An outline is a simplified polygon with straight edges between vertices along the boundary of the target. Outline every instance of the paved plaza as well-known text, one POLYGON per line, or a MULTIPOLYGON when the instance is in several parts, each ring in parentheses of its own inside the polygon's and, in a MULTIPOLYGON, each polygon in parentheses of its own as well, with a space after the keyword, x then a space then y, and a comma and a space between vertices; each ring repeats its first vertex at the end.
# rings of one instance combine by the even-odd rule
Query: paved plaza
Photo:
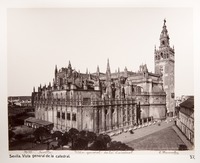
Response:
POLYGON ((119 134, 121 135, 113 136, 112 139, 114 141, 120 141, 127 144, 129 146, 133 148, 135 149, 133 150, 178 150, 180 145, 189 145, 183 141, 182 137, 179 132, 178 135, 174 128, 175 126, 173 121, 169 121, 167 122, 163 122, 159 125, 157 124, 143 128, 135 130, 134 129, 134 134, 128 133, 130 132, 119 134))
POLYGON ((183 142, 172 128, 173 127, 169 127, 167 128, 162 130, 141 138, 131 141, 127 143, 125 143, 136 150, 179 150, 179 145, 184 145, 184 142, 183 142))
POLYGON ((130 141, 141 138, 142 137, 147 136, 161 130, 169 127, 174 125, 174 121, 168 121, 166 122, 164 121, 160 123, 160 125, 157 124, 159 123, 156 123, 146 127, 134 130, 134 134, 132 134, 129 132, 123 133, 119 135, 113 136, 112 139, 114 141, 120 141, 124 143, 130 142, 130 141))

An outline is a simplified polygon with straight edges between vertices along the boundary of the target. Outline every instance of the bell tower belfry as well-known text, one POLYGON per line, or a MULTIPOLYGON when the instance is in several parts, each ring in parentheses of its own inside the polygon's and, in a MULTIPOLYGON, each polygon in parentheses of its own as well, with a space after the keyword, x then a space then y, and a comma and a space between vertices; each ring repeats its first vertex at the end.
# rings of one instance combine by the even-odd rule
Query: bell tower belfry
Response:
POLYGON ((154 54, 155 72, 156 74, 160 74, 163 82, 163 86, 164 90, 166 93, 166 99, 167 115, 172 117, 175 111, 175 96, 174 92, 175 86, 174 82, 175 68, 175 62, 174 53, 175 55, 174 46, 172 49, 170 46, 168 31, 166 27, 166 20, 164 20, 164 22, 162 30, 160 36, 160 45, 158 49, 155 48, 154 54))

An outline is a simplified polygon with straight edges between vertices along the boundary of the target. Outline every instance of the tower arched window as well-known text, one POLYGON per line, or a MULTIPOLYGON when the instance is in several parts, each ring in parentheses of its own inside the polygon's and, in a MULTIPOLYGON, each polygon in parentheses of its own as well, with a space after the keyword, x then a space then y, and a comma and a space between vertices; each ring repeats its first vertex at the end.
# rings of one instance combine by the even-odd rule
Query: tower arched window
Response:
POLYGON ((135 89, 133 85, 132 86, 132 92, 135 92, 135 89))
POLYGON ((106 116, 108 113, 107 108, 105 111, 106 116))
POLYGON ((115 110, 113 109, 111 110, 112 114, 113 114, 115 110))
POLYGON ((163 59, 163 53, 160 54, 163 59))

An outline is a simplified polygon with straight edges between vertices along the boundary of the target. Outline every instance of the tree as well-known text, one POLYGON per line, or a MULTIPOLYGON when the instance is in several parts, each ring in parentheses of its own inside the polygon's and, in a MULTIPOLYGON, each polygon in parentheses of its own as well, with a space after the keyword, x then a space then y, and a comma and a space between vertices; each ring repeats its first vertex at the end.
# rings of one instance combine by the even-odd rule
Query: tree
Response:
POLYGON ((74 142, 74 144, 73 149, 76 150, 86 150, 88 147, 88 140, 85 139, 87 138, 77 138, 74 142))
POLYGON ((87 150, 96 139, 97 137, 96 133, 89 131, 87 131, 83 130, 79 132, 78 135, 77 139, 75 139, 74 144, 76 144, 76 147, 75 145, 74 149, 78 149, 80 150, 82 149, 87 150))
POLYGON ((15 135, 15 138, 20 141, 24 136, 23 134, 19 134, 15 135))
POLYGON ((11 130, 9 130, 9 140, 15 136, 15 133, 11 130))
POLYGON ((43 127, 40 127, 36 129, 33 133, 34 136, 36 140, 38 140, 42 142, 43 142, 43 138, 48 136, 49 134, 50 136, 50 133, 47 129, 43 127))
POLYGON ((78 137, 79 131, 77 129, 73 128, 71 128, 68 132, 70 140, 71 140, 72 146, 72 150, 74 147, 74 142, 78 137))
POLYGON ((86 150, 88 149, 88 145, 89 143, 91 144, 95 141, 97 137, 95 133, 93 132, 83 130, 79 132, 77 129, 73 128, 72 128, 67 132, 65 132, 61 137, 61 132, 55 132, 53 137, 59 136, 58 145, 60 146, 67 145, 70 141, 72 144, 71 148, 74 150, 86 150))
POLYGON ((86 131, 86 135, 88 142, 92 142, 96 140, 97 136, 94 132, 89 132, 91 131, 87 132, 86 131))
MULTIPOLYGON (((51 136, 54 137, 58 137, 58 146, 62 146, 67 145, 70 141, 72 144, 71 149, 74 150, 115 150, 135 150, 122 142, 112 141, 111 140, 110 136, 106 134, 101 134, 97 136, 96 133, 89 131, 87 131, 83 130, 79 132, 77 129, 73 128, 72 127, 69 131, 62 134, 63 133, 59 131, 53 132, 55 133, 51 136)), ((39 132, 38 130, 37 132, 39 132)))
POLYGON ((86 137, 86 133, 88 133, 84 130, 83 130, 79 132, 79 137, 86 137))
POLYGON ((67 145, 70 139, 69 134, 68 132, 65 132, 59 140, 58 145, 64 147, 62 146, 67 145))
POLYGON ((111 142, 111 139, 109 135, 105 134, 100 134, 97 138, 98 140, 102 140, 107 144, 111 142))
POLYGON ((110 144, 111 140, 110 136, 109 136, 106 134, 100 134, 95 140, 93 144, 91 145, 89 149, 94 150, 107 150, 108 144, 109 142, 110 144))
POLYGON ((109 147, 106 149, 111 150, 134 150, 134 149, 125 144, 121 142, 113 141, 114 142, 110 142, 109 147))
POLYGON ((61 139, 63 134, 61 131, 56 131, 52 134, 52 138, 56 138, 61 139))
POLYGON ((89 149, 92 150, 106 150, 107 148, 105 141, 104 143, 103 140, 101 140, 97 139, 97 141, 96 139, 92 145, 91 145, 89 149))

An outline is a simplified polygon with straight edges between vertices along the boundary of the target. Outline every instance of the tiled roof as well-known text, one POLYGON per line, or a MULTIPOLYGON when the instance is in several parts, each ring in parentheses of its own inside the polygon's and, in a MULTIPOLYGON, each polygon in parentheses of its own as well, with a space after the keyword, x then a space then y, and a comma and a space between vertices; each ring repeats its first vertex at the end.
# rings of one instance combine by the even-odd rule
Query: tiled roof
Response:
POLYGON ((151 73, 153 72, 149 72, 147 73, 151 76, 159 77, 160 75, 161 74, 151 73))
POLYGON ((180 104, 180 107, 188 108, 189 109, 193 109, 194 111, 194 96, 189 97, 186 101, 185 101, 180 104))
POLYGON ((46 126, 54 123, 51 122, 42 120, 31 117, 28 118, 24 120, 26 121, 34 123, 39 124, 46 126))

